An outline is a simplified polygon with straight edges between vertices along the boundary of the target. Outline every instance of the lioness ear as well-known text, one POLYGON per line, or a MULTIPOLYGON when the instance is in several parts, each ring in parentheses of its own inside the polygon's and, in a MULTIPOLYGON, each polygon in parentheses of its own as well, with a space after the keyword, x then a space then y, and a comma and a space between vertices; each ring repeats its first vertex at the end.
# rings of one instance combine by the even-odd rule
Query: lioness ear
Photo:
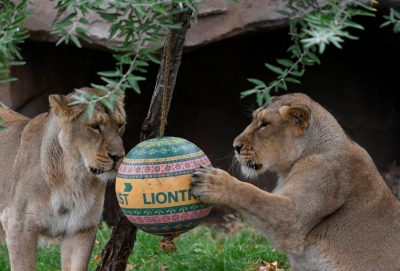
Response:
POLYGON ((309 107, 304 105, 293 105, 291 106, 283 106, 279 108, 279 112, 282 116, 290 121, 294 124, 299 127, 299 133, 295 136, 298 136, 304 133, 310 122, 311 116, 311 111, 309 107))
POLYGON ((54 94, 49 96, 49 101, 51 110, 55 115, 59 117, 63 116, 70 117, 74 116, 77 112, 75 107, 69 107, 68 104, 74 101, 73 98, 67 96, 54 94))

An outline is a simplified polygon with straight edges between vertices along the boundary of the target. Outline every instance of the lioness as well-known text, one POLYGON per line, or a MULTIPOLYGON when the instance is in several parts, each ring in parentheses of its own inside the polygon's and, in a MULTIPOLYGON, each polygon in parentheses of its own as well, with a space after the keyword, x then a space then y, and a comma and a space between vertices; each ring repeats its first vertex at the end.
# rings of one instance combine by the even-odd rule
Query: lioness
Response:
POLYGON ((212 168, 201 168, 194 172, 191 181, 193 195, 207 203, 227 204, 243 212, 266 236, 277 249, 288 255, 291 265, 291 270, 317 271, 372 270, 400 270, 400 202, 391 192, 384 182, 367 152, 348 137, 332 115, 317 103, 304 94, 289 94, 272 99, 272 104, 263 106, 254 112, 252 122, 234 141, 235 154, 244 175, 253 176, 268 170, 276 172, 278 176, 278 184, 272 193, 265 192, 248 183, 242 182, 220 169, 212 168))
MULTIPOLYGON (((6 239, 12 271, 26 271, 35 270, 35 264, 37 241, 39 235, 54 237, 61 236, 61 256, 62 270, 86 270, 95 240, 96 228, 101 218, 105 190, 107 182, 115 178, 118 168, 125 153, 121 137, 125 128, 125 114, 122 100, 115 102, 115 108, 112 113, 100 103, 96 103, 92 119, 86 117, 86 105, 67 106, 74 99, 70 96, 50 95, 49 100, 51 109, 49 113, 42 114, 31 120, 9 109, 0 109, 0 114, 4 119, 8 129, 0 132, 0 212, 3 211, 1 220, 6 233, 6 239)), ((101 95, 105 93, 89 88, 84 88, 88 93, 101 95)))

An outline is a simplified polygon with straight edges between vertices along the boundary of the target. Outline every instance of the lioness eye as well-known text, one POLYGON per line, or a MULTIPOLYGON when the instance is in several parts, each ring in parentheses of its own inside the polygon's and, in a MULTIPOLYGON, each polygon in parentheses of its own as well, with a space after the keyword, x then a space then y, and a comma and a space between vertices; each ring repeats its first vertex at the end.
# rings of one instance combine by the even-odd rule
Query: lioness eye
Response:
POLYGON ((118 129, 120 129, 125 125, 121 123, 122 124, 118 124, 118 129))
POLYGON ((260 128, 262 128, 266 127, 269 123, 265 121, 261 123, 263 124, 260 125, 260 128))
POLYGON ((100 127, 99 124, 91 124, 90 126, 92 129, 100 131, 100 127))

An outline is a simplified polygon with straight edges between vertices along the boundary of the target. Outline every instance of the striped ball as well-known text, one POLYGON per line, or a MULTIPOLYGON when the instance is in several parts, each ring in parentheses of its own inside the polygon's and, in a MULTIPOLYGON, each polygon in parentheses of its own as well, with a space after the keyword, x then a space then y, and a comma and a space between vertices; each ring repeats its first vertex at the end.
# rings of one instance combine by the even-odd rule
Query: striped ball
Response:
POLYGON ((210 166, 211 164, 205 153, 194 144, 184 139, 175 137, 163 137, 144 141, 135 146, 125 157, 119 169, 116 181, 116 194, 120 207, 127 218, 140 229, 149 233, 162 236, 186 232, 197 226, 209 213, 212 206, 195 199, 192 195, 190 189, 190 176, 198 166, 210 166))

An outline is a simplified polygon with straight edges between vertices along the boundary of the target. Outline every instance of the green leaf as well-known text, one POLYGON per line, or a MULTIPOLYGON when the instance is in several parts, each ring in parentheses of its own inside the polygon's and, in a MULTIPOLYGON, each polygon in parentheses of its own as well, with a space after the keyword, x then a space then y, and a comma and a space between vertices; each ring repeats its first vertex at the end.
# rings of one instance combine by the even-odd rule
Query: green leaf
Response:
POLYGON ((119 29, 123 27, 118 23, 117 24, 113 24, 110 26, 108 40, 111 40, 119 29))
POLYGON ((301 72, 297 71, 292 71, 290 74, 294 76, 300 77, 304 75, 305 71, 305 70, 304 68, 301 72))
POLYGON ((256 79, 250 78, 246 79, 250 82, 251 82, 258 86, 265 87, 266 85, 263 81, 256 79))
POLYGON ((381 24, 380 27, 381 28, 389 25, 392 23, 389 21, 386 22, 381 24))
POLYGON ((114 103, 112 103, 106 98, 102 99, 100 99, 100 101, 104 106, 112 111, 114 110, 114 103))
POLYGON ((101 77, 102 80, 108 84, 112 85, 116 85, 117 83, 117 81, 111 79, 106 77, 101 77))
POLYGON ((77 13, 75 12, 73 13, 72 13, 64 19, 61 21, 53 24, 54 29, 55 28, 59 28, 64 27, 70 25, 74 24, 73 23, 71 20, 72 19, 75 17, 76 17, 77 13))
POLYGON ((0 67, 0 75, 2 73, 9 74, 10 71, 9 70, 7 67, 0 67))
POLYGON ((87 31, 84 29, 80 27, 77 27, 75 30, 78 35, 84 40, 89 43, 93 43, 92 42, 89 36, 87 36, 87 31))
POLYGON ((50 32, 51 35, 63 34, 67 34, 69 32, 64 29, 60 28, 56 30, 50 32))
POLYGON ((292 17, 292 13, 288 12, 284 10, 276 10, 276 12, 280 14, 288 17, 292 17))
POLYGON ((249 89, 251 90, 247 90, 240 93, 241 95, 240 99, 241 98, 243 98, 251 94, 253 94, 257 92, 257 90, 255 89, 249 89))
POLYGON ((369 10, 370 11, 374 11, 375 13, 376 9, 375 8, 369 5, 364 3, 361 1, 357 1, 357 3, 355 4, 359 5, 365 9, 369 10))
POLYGON ((149 54, 145 54, 145 58, 146 57, 151 61, 157 64, 161 64, 161 60, 152 54, 148 53, 149 54))
POLYGON ((342 47, 339 42, 343 42, 343 40, 339 37, 332 37, 329 39, 330 43, 331 41, 333 45, 334 44, 337 48, 342 49, 342 47))
POLYGON ((140 88, 138 83, 134 78, 134 76, 130 75, 129 74, 128 79, 127 77, 129 83, 133 89, 133 90, 139 94, 141 93, 140 88))
POLYGON ((343 22, 344 25, 352 27, 357 29, 364 30, 364 27, 361 25, 356 23, 349 20, 345 20, 347 21, 343 22))
POLYGON ((284 73, 282 69, 273 65, 266 63, 265 62, 266 67, 272 71, 280 75, 282 75, 284 73))
POLYGON ((291 60, 287 59, 277 59, 277 62, 283 66, 288 68, 292 67, 294 63, 291 60))
POLYGON ((11 25, 13 26, 17 26, 18 25, 27 19, 30 15, 31 14, 26 14, 23 16, 21 16, 17 18, 13 21, 11 25))
POLYGON ((104 86, 91 83, 91 86, 96 89, 107 92, 108 94, 109 90, 107 89, 108 88, 104 86))
POLYGON ((319 64, 321 64, 320 61, 320 59, 313 53, 309 51, 307 54, 307 58, 308 57, 313 61, 319 64))
POLYGON ((87 114, 86 114, 88 119, 91 119, 93 115, 95 104, 96 103, 89 103, 87 107, 87 114))
POLYGON ((63 20, 63 21, 53 24, 54 29, 55 28, 59 28, 71 25, 74 23, 70 20, 63 20))
POLYGON ((87 20, 85 18, 81 17, 79 20, 80 23, 86 25, 91 25, 91 23, 87 20))
POLYGON ((73 43, 79 48, 80 48, 82 47, 80 42, 76 36, 74 35, 70 35, 70 37, 73 43))
POLYGON ((138 81, 142 81, 146 80, 146 78, 141 76, 130 75, 134 80, 138 81))
POLYGON ((290 77, 285 77, 285 81, 295 83, 300 84, 302 83, 298 80, 294 78, 290 77))
POLYGON ((8 128, 4 126, 0 126, 0 131, 6 130, 8 128))
POLYGON ((277 87, 278 85, 278 87, 283 89, 286 90, 287 90, 287 88, 286 84, 280 82, 276 84, 277 87))
POLYGON ((0 83, 11 82, 16 81, 19 79, 12 77, 6 77, 4 78, 0 78, 0 83))
POLYGON ((257 93, 257 103, 260 107, 261 106, 263 105, 264 97, 263 93, 257 93))
POLYGON ((265 99, 267 103, 271 105, 272 103, 270 93, 269 91, 265 91, 264 94, 264 99, 265 99))
POLYGON ((17 66, 24 65, 27 63, 23 61, 9 61, 4 64, 6 65, 13 66, 17 66))
POLYGON ((354 16, 358 15, 362 16, 375 17, 375 14, 370 12, 359 9, 353 9, 349 8, 348 7, 347 12, 354 16))
POLYGON ((145 61, 141 60, 136 60, 135 62, 136 66, 149 66, 149 63, 145 61))
POLYGON ((396 23, 395 25, 394 23, 394 28, 393 29, 394 33, 396 33, 400 32, 400 23, 396 23))
MULTIPOLYGON (((82 101, 78 100, 73 102, 68 103, 68 106, 72 106, 82 104, 82 101)), ((77 96, 76 95, 72 95, 73 98, 77 98, 77 96)))
POLYGON ((326 46, 325 43, 320 43, 319 46, 319 52, 321 55, 324 51, 326 46))
POLYGON ((107 21, 112 23, 117 20, 118 16, 119 15, 115 13, 111 13, 99 12, 101 13, 97 13, 99 14, 101 18, 105 19, 107 21))
POLYGON ((70 36, 64 36, 60 38, 56 44, 56 46, 57 46, 63 42, 64 40, 66 44, 67 42, 68 44, 68 37, 70 36))
POLYGON ((400 12, 399 12, 396 10, 392 8, 391 7, 391 12, 393 12, 395 18, 399 20, 400 18, 400 12))
POLYGON ((112 77, 121 77, 122 75, 123 74, 119 71, 104 71, 102 72, 98 72, 97 74, 101 76, 112 77))

